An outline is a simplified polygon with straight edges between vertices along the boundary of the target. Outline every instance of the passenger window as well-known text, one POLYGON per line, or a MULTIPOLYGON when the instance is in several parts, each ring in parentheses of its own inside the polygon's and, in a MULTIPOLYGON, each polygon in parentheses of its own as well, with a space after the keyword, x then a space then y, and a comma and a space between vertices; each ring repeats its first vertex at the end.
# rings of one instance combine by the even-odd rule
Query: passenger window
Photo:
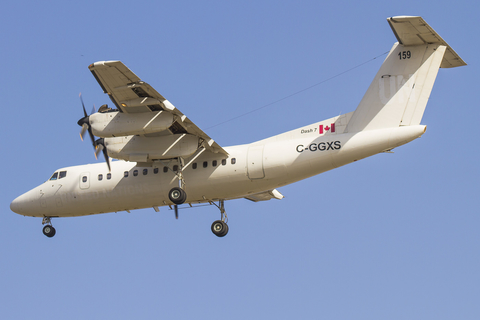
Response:
POLYGON ((208 162, 206 161, 203 162, 203 167, 206 168, 208 167, 208 162))
POLYGON ((107 180, 110 180, 111 178, 111 173, 108 173, 107 176, 107 180))
POLYGON ((148 169, 143 169, 143 175, 147 175, 148 173, 148 169))
POLYGON ((193 163, 192 166, 193 169, 196 169, 197 167, 197 163, 193 163))
POLYGON ((163 172, 166 173, 168 172, 168 167, 165 166, 163 169, 163 172))
POLYGON ((222 159, 222 165, 225 166, 226 164, 226 159, 222 159))
POLYGON ((173 171, 176 172, 178 171, 178 165, 174 165, 173 167, 173 171))
POLYGON ((55 172, 51 177, 49 180, 57 180, 58 176, 58 172, 55 172))
POLYGON ((236 158, 232 158, 231 160, 231 164, 236 164, 236 158))
POLYGON ((83 176, 82 178, 82 182, 84 183, 87 182, 87 176, 83 176))
POLYGON ((59 179, 61 179, 65 177, 66 177, 66 173, 68 172, 65 171, 61 171, 59 174, 59 179))
POLYGON ((129 172, 127 171, 124 172, 124 176, 126 179, 129 175, 129 172))
POLYGON ((212 162, 212 166, 215 167, 217 166, 217 160, 213 160, 212 162))
POLYGON ((100 181, 103 180, 103 174, 99 174, 98 176, 98 180, 100 181))
POLYGON ((156 174, 160 171, 159 170, 158 168, 154 168, 153 173, 156 174))
POLYGON ((133 176, 138 176, 138 170, 134 170, 133 172, 133 176))

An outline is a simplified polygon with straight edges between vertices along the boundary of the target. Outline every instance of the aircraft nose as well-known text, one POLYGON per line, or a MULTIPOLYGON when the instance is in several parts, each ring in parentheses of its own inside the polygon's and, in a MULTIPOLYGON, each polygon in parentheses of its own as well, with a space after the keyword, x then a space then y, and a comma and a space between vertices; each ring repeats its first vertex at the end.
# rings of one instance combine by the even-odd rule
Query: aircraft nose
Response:
POLYGON ((29 191, 19 196, 12 201, 10 205, 10 209, 14 212, 21 215, 30 216, 35 216, 36 211, 35 198, 32 193, 32 191, 29 191))
POLYGON ((24 195, 22 195, 18 197, 11 202, 10 207, 11 211, 12 211, 18 214, 21 214, 24 200, 24 195))

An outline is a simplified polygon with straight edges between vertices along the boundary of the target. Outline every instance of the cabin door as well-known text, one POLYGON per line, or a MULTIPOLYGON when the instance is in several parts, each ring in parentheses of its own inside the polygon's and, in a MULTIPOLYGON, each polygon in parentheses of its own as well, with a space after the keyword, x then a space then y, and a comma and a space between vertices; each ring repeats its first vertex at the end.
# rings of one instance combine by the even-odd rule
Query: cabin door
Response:
POLYGON ((248 177, 252 180, 257 179, 261 179, 265 177, 264 169, 263 164, 263 152, 264 146, 262 145, 260 146, 255 146, 249 147, 248 151, 247 160, 247 173, 248 177))

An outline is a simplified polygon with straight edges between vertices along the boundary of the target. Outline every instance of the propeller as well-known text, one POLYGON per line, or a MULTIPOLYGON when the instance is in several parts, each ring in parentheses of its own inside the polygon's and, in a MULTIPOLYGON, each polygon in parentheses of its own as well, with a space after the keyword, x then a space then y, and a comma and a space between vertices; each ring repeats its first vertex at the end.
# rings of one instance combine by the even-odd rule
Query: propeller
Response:
POLYGON ((111 169, 110 162, 107 149, 106 147, 104 138, 99 138, 94 142, 95 152, 95 156, 97 160, 98 158, 99 153, 103 151, 103 154, 108 167, 110 173, 111 169))
MULTIPOLYGON (((80 92, 79 97, 83 106, 84 117, 80 119, 77 123, 81 127, 80 136, 82 140, 86 132, 88 131, 91 141, 95 151, 95 158, 98 159, 98 155, 102 150, 110 173, 111 169, 110 162, 107 150, 104 139, 102 138, 95 140, 90 124, 89 120, 89 116, 86 111, 85 107, 81 93, 80 92)), ((95 111, 95 107, 94 105, 92 112, 93 114, 95 111)))
POLYGON ((82 105, 84 114, 84 117, 80 119, 77 123, 78 125, 82 127, 80 132, 80 136, 82 140, 82 142, 86 131, 88 130, 91 141, 92 141, 93 144, 95 140, 91 129, 89 121, 89 117, 86 111, 85 107, 81 93, 79 95, 82 105))

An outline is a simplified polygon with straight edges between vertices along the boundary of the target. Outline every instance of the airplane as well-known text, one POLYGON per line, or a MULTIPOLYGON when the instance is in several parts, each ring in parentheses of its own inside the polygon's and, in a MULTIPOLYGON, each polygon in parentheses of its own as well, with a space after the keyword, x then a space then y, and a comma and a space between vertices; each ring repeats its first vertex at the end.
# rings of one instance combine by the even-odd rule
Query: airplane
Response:
POLYGON ((82 101, 84 116, 77 122, 81 127, 81 136, 88 132, 97 155, 103 152, 106 162, 61 168, 55 171, 47 181, 13 200, 10 207, 13 212, 25 216, 42 217, 43 233, 48 237, 53 237, 56 231, 51 222, 52 218, 81 216, 146 208, 153 208, 157 213, 162 205, 173 208, 178 219, 178 205, 212 204, 220 210, 220 219, 212 223, 211 230, 217 237, 224 237, 229 230, 224 200, 244 198, 255 202, 283 198, 278 188, 368 157, 391 150, 419 138, 425 133, 427 126, 420 124, 439 68, 452 68, 467 65, 456 52, 419 16, 399 16, 386 19, 397 39, 355 111, 343 114, 249 144, 221 147, 171 103, 119 61, 102 61, 91 64, 88 68, 116 108, 104 105, 96 112, 88 115, 82 101))

